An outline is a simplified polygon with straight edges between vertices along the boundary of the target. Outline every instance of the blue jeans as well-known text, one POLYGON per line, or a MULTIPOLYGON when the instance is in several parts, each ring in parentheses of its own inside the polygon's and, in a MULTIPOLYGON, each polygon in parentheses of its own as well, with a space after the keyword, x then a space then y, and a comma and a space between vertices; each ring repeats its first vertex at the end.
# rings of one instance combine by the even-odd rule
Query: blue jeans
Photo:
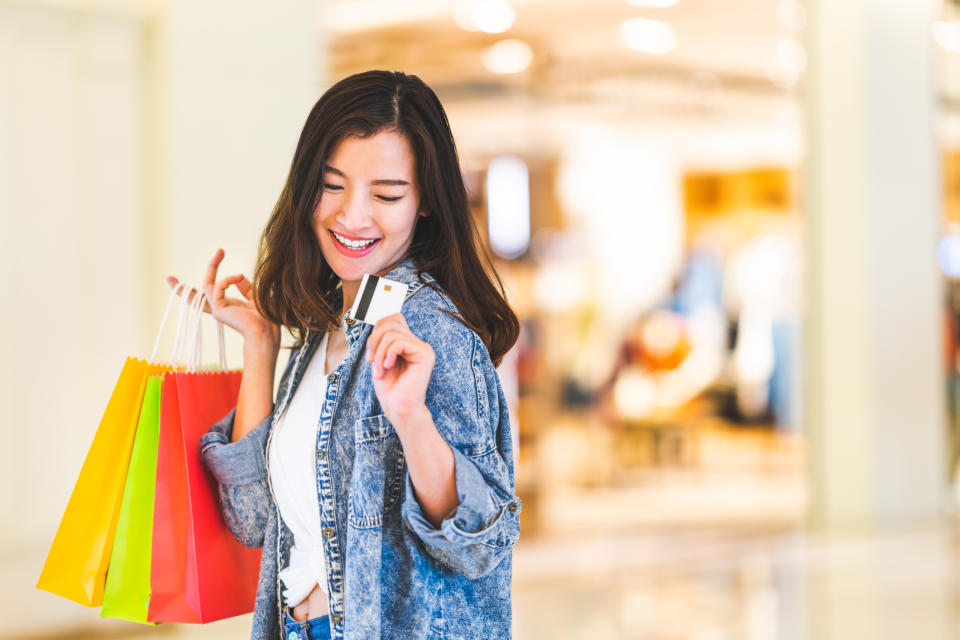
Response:
POLYGON ((293 618, 288 608, 284 607, 283 613, 284 621, 283 640, 331 640, 330 623, 330 619, 328 614, 303 621, 298 621, 293 618))

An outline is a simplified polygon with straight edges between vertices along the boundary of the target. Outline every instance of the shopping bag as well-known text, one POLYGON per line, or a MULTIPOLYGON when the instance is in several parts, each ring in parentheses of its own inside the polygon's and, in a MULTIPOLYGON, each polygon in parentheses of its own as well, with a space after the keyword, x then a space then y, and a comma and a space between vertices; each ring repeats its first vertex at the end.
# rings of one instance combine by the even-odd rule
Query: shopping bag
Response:
POLYGON ((37 588, 59 595, 87 606, 96 606, 102 603, 105 578, 121 503, 123 488, 147 378, 170 368, 128 356, 124 364, 87 454, 37 583, 37 588))
POLYGON ((150 596, 150 570, 155 484, 157 460, 162 376, 152 376, 147 381, 125 485, 106 579, 101 616, 122 619, 140 623, 155 624, 146 620, 150 596))
MULTIPOLYGON (((170 365, 156 363, 156 352, 163 329, 178 288, 171 292, 149 361, 127 357, 91 444, 40 575, 36 587, 88 606, 102 605, 106 573, 113 544, 131 452, 148 377, 173 369, 170 365)), ((189 317, 185 300, 181 300, 180 317, 174 351, 185 341, 180 337, 189 317)))
POLYGON ((163 383, 153 536, 154 541, 151 570, 152 593, 148 616, 151 621, 205 623, 253 611, 259 571, 261 550, 245 548, 231 534, 220 514, 217 482, 201 463, 199 437, 236 405, 242 374, 239 370, 215 372, 173 372, 165 374, 163 383))
MULTIPOLYGON (((160 435, 158 449, 151 566, 151 597, 147 620, 162 622, 208 622, 250 612, 254 607, 261 552, 241 546, 229 531, 220 514, 218 485, 200 460, 199 437, 237 404, 242 371, 228 371, 224 356, 222 324, 218 323, 220 360, 220 371, 199 371, 200 337, 198 312, 195 323, 186 335, 195 337, 191 347, 192 370, 164 374, 160 419, 160 435)), ((197 312, 203 303, 201 294, 197 312)))

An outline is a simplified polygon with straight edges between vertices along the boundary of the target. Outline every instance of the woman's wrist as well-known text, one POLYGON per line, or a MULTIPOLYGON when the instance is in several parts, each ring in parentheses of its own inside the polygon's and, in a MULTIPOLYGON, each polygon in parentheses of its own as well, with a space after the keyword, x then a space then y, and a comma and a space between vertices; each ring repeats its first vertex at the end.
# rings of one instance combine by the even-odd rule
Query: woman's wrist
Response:
POLYGON ((269 332, 259 334, 246 336, 244 342, 244 365, 237 405, 232 441, 237 441, 257 425, 273 410, 273 383, 280 342, 269 332))
POLYGON ((280 331, 278 326, 267 322, 262 323, 264 324, 259 324, 255 327, 249 329, 242 333, 245 342, 264 343, 275 343, 279 344, 280 331))
POLYGON ((259 330, 244 336, 244 343, 243 350, 245 366, 261 362, 265 364, 275 365, 276 359, 278 355, 280 344, 278 331, 270 330, 259 330))
POLYGON ((407 413, 394 415, 392 419, 388 416, 398 433, 404 432, 404 434, 412 432, 415 433, 434 425, 432 415, 424 402, 407 413))

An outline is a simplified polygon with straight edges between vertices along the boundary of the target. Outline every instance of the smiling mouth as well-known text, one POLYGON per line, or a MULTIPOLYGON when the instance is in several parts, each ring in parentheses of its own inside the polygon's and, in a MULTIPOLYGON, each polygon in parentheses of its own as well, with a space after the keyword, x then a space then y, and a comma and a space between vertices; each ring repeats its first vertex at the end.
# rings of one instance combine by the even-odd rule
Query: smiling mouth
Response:
POLYGON ((383 238, 378 238, 363 240, 352 240, 334 232, 331 229, 330 233, 340 245, 350 250, 357 251, 368 249, 380 241, 383 238))

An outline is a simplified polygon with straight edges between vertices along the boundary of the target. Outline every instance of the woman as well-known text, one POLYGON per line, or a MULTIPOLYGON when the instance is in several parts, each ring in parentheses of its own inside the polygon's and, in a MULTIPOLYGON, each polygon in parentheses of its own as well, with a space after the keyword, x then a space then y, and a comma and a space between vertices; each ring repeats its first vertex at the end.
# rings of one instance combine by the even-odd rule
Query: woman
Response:
POLYGON ((494 367, 516 340, 519 324, 503 296, 502 284, 479 246, 447 117, 435 94, 416 75, 372 70, 346 78, 329 89, 311 109, 297 146, 287 181, 263 233, 253 284, 240 274, 216 280, 222 249, 210 261, 204 284, 211 314, 244 336, 244 369, 237 406, 201 438, 202 458, 219 483, 223 515, 233 534, 246 546, 264 548, 251 638, 298 640, 324 638, 506 638, 510 637, 512 548, 519 534, 520 501, 514 494, 510 428, 504 396, 494 367), (409 285, 402 309, 371 326, 348 316, 365 272, 409 285), (298 338, 280 381, 276 405, 271 394, 281 325, 298 338), (235 285, 244 298, 226 298, 225 289, 235 285))

